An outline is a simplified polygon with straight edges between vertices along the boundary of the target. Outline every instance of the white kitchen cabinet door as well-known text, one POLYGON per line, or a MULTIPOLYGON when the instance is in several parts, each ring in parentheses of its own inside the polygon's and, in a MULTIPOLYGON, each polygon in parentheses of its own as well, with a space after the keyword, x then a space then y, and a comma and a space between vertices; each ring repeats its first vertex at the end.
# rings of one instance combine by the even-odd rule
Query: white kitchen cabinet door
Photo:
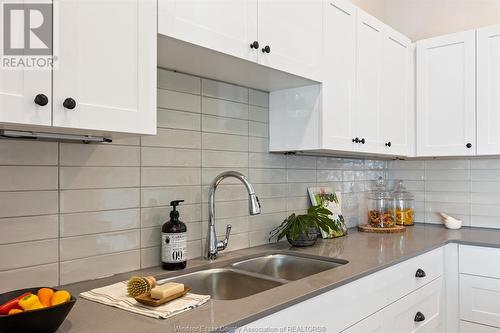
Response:
POLYGON ((258 62, 263 65, 320 82, 322 77, 322 55, 323 49, 322 44, 323 20, 323 0, 297 0, 293 1, 273 0, 258 0, 258 37, 260 48, 258 62))
MULTIPOLYGON (((21 69, 11 70, 0 68, 0 123, 6 123, 50 126, 52 113, 51 106, 51 81, 52 73, 50 69, 21 69), (43 106, 38 105, 34 102, 35 98, 39 94, 44 95, 47 99, 47 104, 43 106)), ((23 20, 12 20, 11 34, 20 36, 24 33, 23 20)), ((4 36, 4 23, 0 24, 0 36, 4 36)), ((0 43, 0 52, 4 55, 4 43, 0 43)), ((24 40, 24 38, 15 38, 14 36, 13 40, 24 40)), ((31 3, 35 1, 28 1, 31 3)))
POLYGON ((357 8, 349 1, 343 0, 328 1, 325 10, 324 51, 324 77, 323 84, 322 129, 323 149, 346 151, 354 151, 358 145, 352 142, 353 137, 353 121, 355 90, 356 42, 356 16, 357 8))
POLYGON ((341 333, 384 333, 383 320, 383 310, 373 314, 352 326, 341 333))
POLYGON ((444 308, 443 282, 441 277, 440 277, 418 290, 402 298, 384 309, 384 332, 426 332, 433 333, 444 332, 443 317, 442 313, 444 308))
POLYGON ((52 95, 51 94, 51 70, 10 70, 0 69, 0 123, 7 123, 27 125, 37 125, 50 126, 52 113, 51 104, 52 95), (37 95, 44 95, 47 99, 47 105, 37 105, 34 100, 37 95))
POLYGON ((460 273, 489 277, 500 279, 500 249, 491 247, 485 247, 465 245, 459 245, 459 261, 460 273))
POLYGON ((54 21, 56 37, 56 54, 58 58, 58 65, 53 74, 53 125, 59 127, 116 132, 122 132, 144 134, 156 134, 156 40, 157 36, 156 11, 156 0, 112 0, 96 1, 54 0, 59 12, 59 19, 54 21))
POLYGON ((460 333, 500 333, 500 329, 489 326, 483 325, 478 324, 465 321, 460 321, 460 333))
POLYGON ((254 41, 258 42, 257 35, 257 0, 217 0, 213 1, 201 0, 158 0, 158 33, 237 57, 256 62, 261 47, 254 48, 250 46, 254 41))
POLYGON ((477 154, 480 155, 500 155, 500 25, 477 30, 477 154))
POLYGON ((476 150, 475 127, 475 30, 460 33, 433 38, 417 42, 417 156, 449 156, 474 155, 476 150))
POLYGON ((500 279, 490 278, 464 274, 460 274, 460 319, 500 328, 500 279))
POLYGON ((354 117, 355 131, 353 135, 361 141, 357 145, 360 152, 377 153, 381 152, 379 131, 381 119, 380 118, 380 100, 382 57, 382 49, 385 25, 373 17, 358 9, 357 23, 356 88, 356 99, 354 117))
POLYGON ((387 154, 405 156, 409 154, 410 142, 409 134, 412 123, 410 118, 415 113, 411 106, 411 95, 410 87, 411 73, 414 69, 411 66, 411 40, 388 27, 386 35, 383 37, 382 54, 382 69, 380 103, 380 149, 387 154))

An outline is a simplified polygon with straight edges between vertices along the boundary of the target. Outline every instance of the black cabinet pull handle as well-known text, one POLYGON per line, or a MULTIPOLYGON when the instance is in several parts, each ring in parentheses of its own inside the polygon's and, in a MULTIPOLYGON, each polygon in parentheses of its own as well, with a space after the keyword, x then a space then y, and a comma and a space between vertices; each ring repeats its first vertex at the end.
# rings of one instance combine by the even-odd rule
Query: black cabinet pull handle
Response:
POLYGON ((35 104, 40 105, 38 106, 43 106, 47 105, 49 101, 47 96, 43 94, 39 94, 37 95, 36 95, 34 100, 35 104))
POLYGON ((363 137, 360 141, 360 143, 365 144, 365 142, 366 142, 364 138, 363 137))
POLYGON ((73 109, 76 107, 76 101, 72 98, 66 98, 63 103, 63 106, 64 108, 72 110, 73 109))
POLYGON ((419 268, 419 270, 418 268, 415 274, 415 277, 420 278, 426 277, 426 275, 425 271, 419 268))
POLYGON ((266 45, 263 49, 262 47, 262 52, 264 53, 268 53, 268 55, 271 51, 271 49, 269 45, 266 45))
POLYGON ((254 49, 258 49, 259 48, 259 44, 258 41, 254 41, 250 44, 250 48, 254 49))
POLYGON ((360 142, 359 138, 355 137, 357 138, 352 139, 352 142, 355 143, 359 143, 360 142))
POLYGON ((472 148, 472 144, 471 143, 467 143, 466 146, 466 148, 470 148, 468 149, 472 148))
POLYGON ((414 319, 415 322, 420 322, 425 321, 425 317, 424 314, 420 313, 422 312, 417 312, 414 319))
POLYGON ((392 146, 392 144, 389 140, 389 142, 387 142, 386 141, 385 146, 390 147, 392 146))

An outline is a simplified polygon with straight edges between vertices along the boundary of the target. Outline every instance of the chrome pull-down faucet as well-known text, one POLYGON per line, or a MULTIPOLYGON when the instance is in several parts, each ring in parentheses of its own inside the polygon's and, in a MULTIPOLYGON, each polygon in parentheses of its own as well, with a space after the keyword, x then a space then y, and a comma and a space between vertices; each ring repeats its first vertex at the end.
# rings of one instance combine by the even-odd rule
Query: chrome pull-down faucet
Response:
POLYGON ((224 240, 220 241, 217 241, 215 222, 215 195, 218 185, 226 178, 232 177, 241 181, 247 190, 249 195, 249 215, 255 215, 260 214, 261 209, 258 197, 256 195, 252 185, 248 180, 246 176, 236 171, 228 171, 222 173, 215 178, 211 184, 209 191, 209 218, 207 239, 206 243, 205 258, 209 260, 216 259, 218 252, 223 250, 227 247, 231 230, 231 226, 230 224, 226 226, 226 234, 224 240))

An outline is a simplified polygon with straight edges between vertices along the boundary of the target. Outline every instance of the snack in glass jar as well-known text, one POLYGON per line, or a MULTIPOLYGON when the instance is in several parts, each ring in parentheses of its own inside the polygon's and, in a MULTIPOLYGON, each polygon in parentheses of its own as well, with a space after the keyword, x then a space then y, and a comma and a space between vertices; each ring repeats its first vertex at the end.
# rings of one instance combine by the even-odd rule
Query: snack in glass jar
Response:
POLYGON ((414 211, 412 208, 408 208, 404 209, 396 208, 395 213, 396 223, 400 225, 413 225, 414 223, 414 211))
POLYGON ((381 228, 387 228, 394 227, 396 223, 393 214, 389 211, 383 212, 378 210, 372 209, 373 210, 369 210, 368 217, 369 222, 371 226, 381 228))
POLYGON ((398 184, 393 192, 394 202, 394 214, 396 221, 398 225, 410 226, 414 224, 414 195, 406 190, 403 180, 399 180, 398 184))

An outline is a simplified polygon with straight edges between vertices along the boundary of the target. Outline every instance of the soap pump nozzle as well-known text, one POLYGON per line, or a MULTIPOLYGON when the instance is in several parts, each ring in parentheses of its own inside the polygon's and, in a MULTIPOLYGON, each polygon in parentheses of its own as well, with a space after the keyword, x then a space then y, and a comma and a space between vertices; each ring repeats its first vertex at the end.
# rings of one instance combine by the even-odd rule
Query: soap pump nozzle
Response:
POLYGON ((170 217, 172 221, 178 221, 179 215, 179 213, 176 208, 181 202, 184 202, 184 200, 175 200, 170 202, 170 206, 172 206, 172 210, 170 213, 170 217))

